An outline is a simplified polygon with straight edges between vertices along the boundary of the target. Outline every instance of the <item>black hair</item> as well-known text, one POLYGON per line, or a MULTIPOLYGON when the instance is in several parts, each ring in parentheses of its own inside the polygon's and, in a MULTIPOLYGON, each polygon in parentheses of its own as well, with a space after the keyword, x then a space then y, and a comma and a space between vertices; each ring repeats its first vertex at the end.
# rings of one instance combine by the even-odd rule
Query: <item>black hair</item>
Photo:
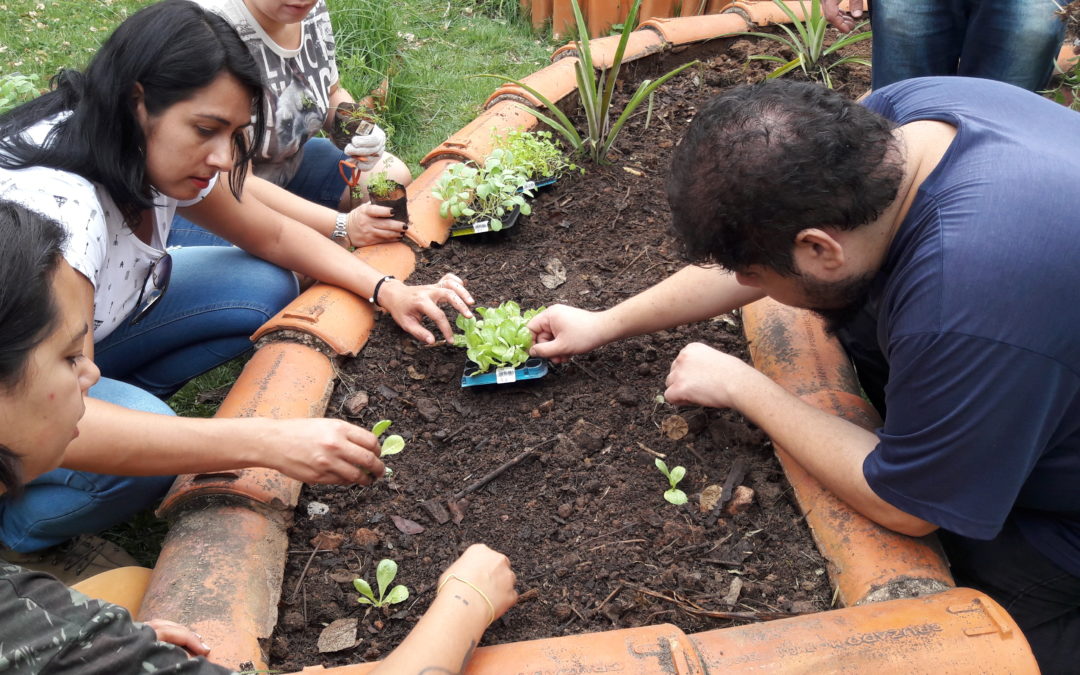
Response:
POLYGON ((901 146, 893 137, 894 123, 820 85, 775 79, 758 84, 736 87, 717 96, 700 109, 674 153, 666 190, 673 215, 673 225, 691 262, 719 265, 731 271, 745 271, 750 265, 763 265, 785 275, 796 275, 793 258, 794 239, 803 229, 828 227, 850 230, 875 220, 896 197, 903 174, 901 146))
POLYGON ((234 166, 228 177, 232 193, 239 198, 248 166, 262 140, 265 121, 261 70, 234 29, 224 19, 187 0, 165 0, 134 13, 109 36, 83 72, 65 68, 52 78, 51 91, 0 116, 0 165, 10 168, 46 166, 74 173, 104 186, 130 223, 140 211, 153 207, 154 193, 146 177, 146 138, 136 116, 134 96, 136 85, 141 85, 147 112, 153 116, 190 97, 225 71, 234 77, 251 93, 254 122, 251 132, 241 131, 235 136, 234 166), (38 122, 67 110, 72 114, 53 128, 43 145, 39 146, 20 133, 38 122))
MULTIPOLYGON (((59 224, 21 206, 8 202, 0 202, 0 241, 4 242, 0 250, 0 361, 0 390, 17 391, 24 383, 31 352, 54 331, 60 319, 51 284, 62 258, 62 247, 66 239, 66 232, 59 224)), ((18 496, 22 491, 20 456, 0 443, 0 482, 11 496, 18 496)))

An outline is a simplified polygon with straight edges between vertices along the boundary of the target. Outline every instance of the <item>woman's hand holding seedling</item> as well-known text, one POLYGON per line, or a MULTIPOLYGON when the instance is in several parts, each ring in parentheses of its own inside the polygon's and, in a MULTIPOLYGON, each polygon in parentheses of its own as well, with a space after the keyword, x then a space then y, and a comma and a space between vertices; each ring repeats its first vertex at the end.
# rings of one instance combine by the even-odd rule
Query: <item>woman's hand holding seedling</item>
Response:
POLYGON ((362 171, 370 171, 376 164, 384 152, 386 143, 386 133, 377 125, 372 124, 371 129, 367 134, 354 136, 349 144, 344 148, 344 152, 356 162, 356 169, 362 171))
POLYGON ((464 316, 473 317, 469 305, 475 301, 465 288, 465 282, 454 274, 447 274, 434 285, 411 286, 392 280, 382 285, 378 299, 379 305, 388 311, 399 326, 411 335, 426 344, 433 344, 436 337, 421 323, 425 317, 432 320, 448 343, 454 343, 453 333, 450 323, 439 305, 448 304, 464 316))
POLYGON ((384 474, 385 467, 379 457, 379 445, 375 435, 365 429, 340 420, 318 418, 310 419, 285 419, 279 420, 251 418, 237 421, 261 425, 260 432, 254 435, 252 452, 259 456, 259 460, 254 460, 249 464, 267 466, 305 483, 351 484, 369 485, 384 474))
POLYGON ((470 608, 477 608, 477 615, 482 615, 485 622, 499 618, 516 602, 518 595, 515 589, 516 576, 507 557, 483 544, 473 544, 446 570, 440 578, 437 588, 441 588, 440 596, 456 596, 470 608), (482 592, 486 599, 479 597, 482 592))
POLYGON ((390 218, 393 210, 389 207, 376 205, 369 203, 365 203, 349 212, 347 222, 348 242, 351 246, 360 247, 375 244, 398 241, 402 238, 407 227, 406 223, 390 218))

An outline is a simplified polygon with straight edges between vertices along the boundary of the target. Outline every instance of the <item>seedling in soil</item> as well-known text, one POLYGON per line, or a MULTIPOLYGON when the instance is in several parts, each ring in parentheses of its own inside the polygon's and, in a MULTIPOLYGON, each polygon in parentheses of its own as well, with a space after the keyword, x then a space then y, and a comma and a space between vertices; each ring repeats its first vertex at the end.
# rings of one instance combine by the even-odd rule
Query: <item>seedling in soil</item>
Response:
POLYGON ((685 504, 688 500, 686 494, 681 490, 677 488, 678 483, 684 478, 686 471, 684 466, 675 466, 670 472, 665 462, 659 458, 655 458, 655 465, 668 480, 670 487, 664 494, 665 500, 675 505, 680 505, 685 504))
POLYGON ((398 565, 392 559, 382 559, 377 566, 376 575, 379 592, 377 599, 370 585, 362 578, 353 579, 353 586, 360 595, 357 600, 361 604, 368 604, 378 608, 403 602, 409 598, 409 592, 406 586, 400 584, 392 588, 387 595, 386 589, 397 575, 398 565))
POLYGON ((485 373, 493 367, 518 367, 529 358, 528 352, 533 343, 532 334, 526 324, 536 315, 545 309, 544 307, 521 312, 519 305, 511 300, 493 308, 478 307, 474 310, 481 318, 469 318, 459 315, 456 320, 456 325, 464 334, 455 337, 455 345, 464 345, 467 350, 467 357, 479 367, 475 374, 485 373))
POLYGON ((397 189, 400 184, 388 178, 386 171, 381 171, 370 176, 368 180, 367 187, 369 193, 373 199, 384 199, 397 189))
POLYGON ((528 84, 502 75, 485 75, 518 85, 539 100, 550 114, 542 113, 528 106, 517 104, 520 108, 533 115, 560 134, 575 151, 586 155, 599 164, 608 163, 607 157, 622 128, 637 108, 661 85, 684 69, 697 65, 697 60, 682 65, 654 80, 644 80, 633 94, 614 123, 611 122, 611 107, 616 82, 630 34, 636 25, 641 0, 635 0, 624 23, 611 66, 597 77, 591 52, 588 26, 576 0, 571 0, 579 39, 576 44, 579 57, 575 64, 579 96, 586 119, 586 131, 584 135, 579 133, 567 115, 553 102, 528 84))
MULTIPOLYGON (((405 448, 405 441, 401 436, 396 434, 388 436, 382 441, 381 450, 381 455, 383 457, 400 453, 405 448)), ((375 435, 378 440, 392 424, 392 420, 381 420, 373 426, 371 432, 375 435)))
POLYGON ((862 57, 848 56, 827 63, 825 58, 842 48, 870 38, 871 32, 858 32, 868 21, 861 22, 849 33, 839 38, 829 46, 825 47, 825 31, 829 24, 822 11, 821 0, 810 0, 809 13, 803 0, 799 3, 805 20, 801 20, 783 0, 772 0, 790 19, 795 30, 783 24, 777 24, 787 35, 753 32, 742 33, 774 41, 790 49, 796 56, 791 61, 774 55, 752 55, 749 60, 767 60, 782 64, 766 77, 772 79, 783 75, 799 66, 808 77, 818 80, 832 89, 830 70, 844 63, 854 63, 869 66, 870 62, 862 57))

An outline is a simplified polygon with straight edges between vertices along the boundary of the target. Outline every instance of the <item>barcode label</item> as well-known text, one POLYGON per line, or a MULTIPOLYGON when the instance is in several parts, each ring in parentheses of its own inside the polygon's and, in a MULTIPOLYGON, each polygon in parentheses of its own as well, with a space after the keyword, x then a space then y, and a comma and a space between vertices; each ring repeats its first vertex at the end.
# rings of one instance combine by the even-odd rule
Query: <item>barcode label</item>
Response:
POLYGON ((516 370, 512 367, 502 367, 496 369, 496 381, 498 384, 511 383, 516 381, 516 370))
POLYGON ((527 181, 523 184, 521 189, 524 191, 533 190, 536 188, 536 182, 529 180, 531 181, 527 181))
POLYGON ((483 233, 488 232, 490 228, 489 221, 485 220, 483 221, 479 221, 473 224, 472 226, 474 233, 483 233))

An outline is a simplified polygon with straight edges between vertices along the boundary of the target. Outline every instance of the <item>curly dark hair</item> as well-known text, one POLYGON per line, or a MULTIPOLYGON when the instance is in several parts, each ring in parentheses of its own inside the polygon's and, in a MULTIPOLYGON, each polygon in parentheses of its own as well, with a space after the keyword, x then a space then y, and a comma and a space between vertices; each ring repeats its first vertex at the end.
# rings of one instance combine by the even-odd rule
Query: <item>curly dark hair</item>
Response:
POLYGON ((847 230, 872 222, 895 199, 903 173, 901 148, 892 135, 894 125, 890 121, 820 85, 779 80, 733 88, 712 99, 698 112, 674 153, 666 188, 675 227, 689 260, 741 272, 751 265, 764 265, 782 274, 795 275, 792 253, 796 234, 807 228, 832 227, 847 230))

